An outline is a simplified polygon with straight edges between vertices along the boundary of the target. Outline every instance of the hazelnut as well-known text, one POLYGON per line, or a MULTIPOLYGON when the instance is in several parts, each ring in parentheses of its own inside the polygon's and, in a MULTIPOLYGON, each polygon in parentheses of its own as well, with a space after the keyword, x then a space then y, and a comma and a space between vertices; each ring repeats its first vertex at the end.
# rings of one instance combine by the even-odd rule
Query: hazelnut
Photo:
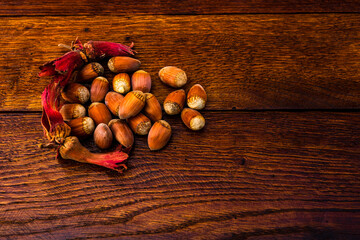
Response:
POLYGON ((113 91, 109 92, 108 92, 105 97, 105 104, 112 113, 113 114, 117 116, 118 116, 118 110, 120 102, 123 100, 124 96, 116 92, 111 92, 113 91))
POLYGON ((128 123, 133 132, 139 135, 147 135, 151 127, 151 123, 150 119, 145 116, 144 114, 140 113, 135 116, 128 119, 127 120, 128 123))
POLYGON ((150 74, 145 71, 141 70, 137 70, 132 76, 131 80, 132 86, 132 90, 138 90, 144 92, 142 93, 146 93, 150 92, 151 86, 151 78, 150 74))
POLYGON ((91 102, 98 102, 103 101, 109 89, 109 83, 107 79, 103 77, 96 77, 92 83, 90 91, 91 95, 91 102))
POLYGON ((96 128, 94 132, 94 141, 97 146, 102 149, 105 149, 110 148, 113 140, 113 136, 111 131, 109 127, 105 124, 104 123, 100 123, 96 128))
POLYGON ((130 90, 130 78, 128 74, 126 73, 119 73, 114 77, 112 82, 113 88, 114 91, 119 93, 124 94, 128 93, 130 90))
POLYGON ((81 82, 88 82, 93 79, 101 75, 103 75, 104 71, 104 69, 101 64, 100 64, 96 62, 91 62, 83 67, 78 74, 78 81, 81 82))
POLYGON ((197 111, 189 108, 184 108, 184 109, 181 114, 181 118, 185 125, 190 129, 196 131, 202 129, 205 125, 205 120, 203 116, 197 111))
POLYGON ((204 108, 207 100, 207 95, 203 87, 199 84, 195 84, 195 85, 191 87, 187 95, 187 104, 190 108, 198 110, 200 110, 204 108))
POLYGON ((61 94, 64 100, 65 100, 71 103, 78 103, 83 104, 87 102, 89 100, 90 94, 89 90, 84 86, 80 84, 76 83, 71 83, 67 85, 66 85, 63 90, 61 94))
POLYGON ((156 122, 155 122, 150 131, 148 135, 148 147, 152 150, 158 150, 162 148, 167 144, 170 139, 171 135, 171 128, 169 124, 165 121, 164 120, 160 120, 156 122))
POLYGON ((64 120, 64 121, 68 121, 72 119, 83 117, 86 115, 86 111, 85 107, 80 104, 64 104, 59 111, 62 116, 64 120))
POLYGON ((133 134, 131 130, 125 121, 126 120, 114 119, 110 121, 108 125, 110 128, 117 141, 122 145, 127 148, 132 146, 134 142, 134 138, 133 134))
POLYGON ((185 91, 182 89, 171 92, 168 96, 167 96, 164 102, 164 108, 165 112, 169 115, 174 115, 179 114, 182 110, 184 106, 185 102, 185 91))
POLYGON ((111 71, 115 73, 124 72, 133 72, 139 69, 141 62, 138 60, 130 57, 120 56, 114 56, 116 57, 112 57, 108 62, 108 66, 110 70, 111 71))
POLYGON ((83 138, 90 136, 93 132, 95 128, 94 120, 89 117, 80 117, 82 118, 78 118, 71 120, 68 122, 66 123, 70 126, 71 130, 71 135, 83 138))
POLYGON ((145 93, 145 105, 143 109, 143 113, 154 122, 155 122, 162 119, 162 111, 160 103, 154 95, 150 93, 145 93))
POLYGON ((133 92, 129 92, 119 104, 118 115, 120 119, 127 119, 138 114, 141 111, 145 104, 145 96, 143 92, 139 91, 131 91, 133 92))
POLYGON ((163 68, 159 71, 159 76, 162 82, 172 87, 177 88, 183 87, 187 82, 187 78, 186 74, 182 69, 172 66, 168 66, 163 68))
POLYGON ((95 102, 91 104, 88 109, 89 116, 93 119, 96 125, 103 123, 108 124, 112 117, 110 112, 104 103, 96 102, 95 102))

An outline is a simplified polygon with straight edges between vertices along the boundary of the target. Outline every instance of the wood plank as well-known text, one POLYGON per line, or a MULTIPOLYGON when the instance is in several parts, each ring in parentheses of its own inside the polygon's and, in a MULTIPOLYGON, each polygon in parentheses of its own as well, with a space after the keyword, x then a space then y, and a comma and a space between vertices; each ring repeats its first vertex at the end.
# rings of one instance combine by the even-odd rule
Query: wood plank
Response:
POLYGON ((18 0, 8 0, 0 3, 0 16, 12 16, 16 15, 25 16, 34 15, 38 16, 57 15, 71 15, 75 16, 80 15, 130 15, 149 14, 153 15, 166 14, 225 14, 248 13, 304 13, 309 12, 313 13, 320 12, 360 12, 360 5, 358 0, 337 1, 335 0, 302 0, 271 1, 259 0, 247 1, 215 0, 207 1, 195 0, 173 1, 168 0, 154 1, 147 0, 143 1, 137 1, 125 0, 121 1, 87 0, 70 1, 70 0, 57 1, 47 0, 41 1, 29 0, 25 2, 18 0))
POLYGON ((208 111, 203 113, 207 121, 205 129, 197 133, 187 130, 177 117, 165 117, 173 127, 173 135, 168 146, 160 152, 151 152, 146 148, 146 137, 137 137, 134 149, 129 160, 129 170, 121 175, 98 167, 66 160, 59 161, 54 159, 55 153, 50 150, 37 149, 36 145, 43 140, 39 113, 19 114, 0 114, 0 193, 0 238, 45 239, 100 238, 127 239, 174 239, 184 237, 188 239, 201 238, 205 235, 215 239, 221 239, 262 237, 271 239, 310 238, 354 239, 359 236, 360 212, 360 113, 322 112, 234 112, 208 111))
POLYGON ((0 50, 1 77, 0 88, 0 111, 41 111, 40 95, 50 79, 39 79, 37 75, 39 66, 46 62, 62 55, 65 51, 57 47, 58 42, 68 44, 78 35, 84 42, 90 39, 112 41, 127 43, 135 42, 138 57, 143 63, 142 68, 150 73, 153 79, 153 92, 162 102, 172 89, 163 85, 156 74, 163 66, 172 65, 182 67, 188 74, 190 80, 185 89, 196 83, 202 84, 207 90, 209 100, 207 110, 250 109, 351 109, 360 107, 360 53, 358 43, 360 39, 360 16, 352 14, 296 15, 236 15, 214 16, 179 16, 85 17, 44 17, 4 18, 0 19, 0 31, 4 33, 0 38, 5 47, 0 50))

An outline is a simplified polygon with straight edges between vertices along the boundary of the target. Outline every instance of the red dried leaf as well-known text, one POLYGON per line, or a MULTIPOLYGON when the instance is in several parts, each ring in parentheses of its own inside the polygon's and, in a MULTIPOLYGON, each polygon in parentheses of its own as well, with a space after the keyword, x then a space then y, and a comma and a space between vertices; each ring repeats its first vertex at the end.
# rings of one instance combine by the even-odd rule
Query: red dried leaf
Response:
POLYGON ((58 74, 71 74, 74 69, 78 69, 79 68, 83 65, 86 60, 85 56, 81 51, 77 50, 75 51, 71 51, 65 54, 61 57, 47 63, 40 67, 41 72, 39 74, 40 77, 47 76, 52 76, 58 74))
POLYGON ((106 57, 121 56, 127 56, 134 55, 136 51, 132 50, 133 44, 129 46, 128 46, 121 44, 112 42, 100 41, 90 41, 86 43, 85 42, 84 47, 85 51, 88 58, 92 60, 98 60, 106 57))
POLYGON ((127 169, 125 163, 128 158, 128 154, 121 151, 121 146, 116 149, 115 151, 106 153, 92 153, 87 149, 79 142, 78 138, 74 136, 69 136, 71 137, 67 137, 62 145, 58 150, 58 156, 60 156, 64 159, 69 159, 74 160, 80 162, 93 164, 105 167, 120 172, 127 169))

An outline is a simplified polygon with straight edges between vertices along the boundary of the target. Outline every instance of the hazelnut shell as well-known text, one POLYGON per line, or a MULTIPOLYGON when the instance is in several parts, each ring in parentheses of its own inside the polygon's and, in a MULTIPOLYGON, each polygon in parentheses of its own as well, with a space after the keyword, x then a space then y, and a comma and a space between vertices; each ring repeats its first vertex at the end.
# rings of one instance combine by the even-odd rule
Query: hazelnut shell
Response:
POLYGON ((204 88, 199 84, 194 84, 196 85, 192 86, 188 92, 187 97, 187 104, 190 108, 198 110, 200 110, 204 108, 206 104, 207 100, 207 95, 204 88))
POLYGON ((161 81, 166 84, 172 87, 176 88, 180 88, 184 86, 187 82, 187 78, 186 74, 182 69, 172 66, 168 66, 163 68, 159 71, 159 76, 161 81))
POLYGON ((63 99, 71 103, 78 103, 82 104, 86 103, 89 99, 90 97, 90 93, 88 89, 84 86, 80 84, 76 83, 68 83, 64 88, 61 94, 63 98, 63 99))
POLYGON ((93 119, 89 117, 81 117, 69 121, 69 122, 66 123, 70 126, 71 130, 71 135, 76 136, 82 138, 88 137, 89 136, 94 132, 95 126, 93 119))
POLYGON ((162 111, 160 103, 154 95, 150 93, 145 93, 145 105, 143 109, 143 113, 154 122, 155 122, 162 119, 162 111))
POLYGON ((80 104, 64 104, 59 111, 62 116, 64 120, 64 121, 68 121, 72 119, 83 117, 86 115, 86 110, 84 106, 80 104))
POLYGON ((134 133, 140 135, 147 135, 151 127, 151 123, 150 119, 145 116, 144 114, 140 113, 128 119, 127 120, 128 123, 130 127, 134 133))
POLYGON ((124 96, 119 93, 111 91, 107 93, 105 97, 105 104, 111 112, 113 114, 117 116, 118 116, 118 109, 121 101, 123 100, 124 96))
POLYGON ((114 119, 110 121, 108 125, 110 128, 116 140, 122 145, 127 148, 131 147, 133 145, 134 141, 134 137, 133 133, 129 127, 125 120, 115 119, 114 119))
POLYGON ((131 87, 130 80, 130 78, 128 74, 126 73, 120 73, 114 76, 112 83, 113 89, 113 90, 121 94, 125 94, 129 92, 131 87))
POLYGON ((88 82, 93 79, 104 74, 104 69, 101 64, 100 64, 96 62, 91 62, 83 67, 78 74, 78 81, 81 82, 88 82))
POLYGON ((162 148, 167 144, 170 139, 171 135, 171 128, 169 124, 165 121, 164 120, 160 120, 156 122, 155 122, 151 129, 150 130, 148 136, 148 147, 152 150, 158 150, 162 148))
POLYGON ((115 56, 117 57, 112 57, 108 62, 108 66, 110 70, 111 71, 115 73, 124 72, 133 72, 139 69, 141 62, 138 60, 130 57, 120 56, 115 56))
POLYGON ((193 109, 188 108, 184 108, 181 114, 181 118, 184 124, 190 129, 196 131, 202 129, 205 125, 205 120, 203 116, 197 111, 193 109))
POLYGON ((184 106, 186 97, 185 95, 185 91, 182 89, 171 92, 168 96, 167 96, 164 102, 164 108, 165 112, 169 115, 174 115, 179 114, 182 110, 184 106))
POLYGON ((132 86, 132 90, 137 90, 141 91, 145 93, 149 93, 151 88, 151 78, 150 74, 145 71, 141 70, 137 70, 132 76, 131 81, 132 86))
POLYGON ((145 94, 140 91, 131 91, 133 92, 129 92, 119 104, 118 115, 120 119, 127 119, 138 114, 143 108, 145 104, 145 94))
POLYGON ((93 80, 90 91, 91 97, 90 96, 91 102, 99 102, 104 100, 105 96, 109 90, 109 83, 107 79, 103 77, 98 77, 93 80))
POLYGON ((106 149, 110 147, 111 147, 113 139, 113 135, 111 130, 110 129, 106 124, 102 123, 100 123, 96 128, 94 132, 94 141, 97 146, 102 149, 106 149))
POLYGON ((103 123, 108 124, 112 118, 112 117, 110 112, 104 103, 96 102, 94 102, 89 106, 88 111, 89 116, 93 119, 96 125, 103 123))

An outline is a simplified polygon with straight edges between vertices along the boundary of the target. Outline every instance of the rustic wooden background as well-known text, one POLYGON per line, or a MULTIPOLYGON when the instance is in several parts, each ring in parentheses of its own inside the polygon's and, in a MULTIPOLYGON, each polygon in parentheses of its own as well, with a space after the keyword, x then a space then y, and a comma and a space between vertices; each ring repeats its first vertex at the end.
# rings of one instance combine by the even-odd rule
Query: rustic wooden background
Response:
POLYGON ((0 2, 0 239, 216 239, 360 239, 360 92, 360 2, 327 0, 247 1, 216 0, 208 1, 191 0, 179 1, 97 1, 93 0, 63 1, 8 0, 0 2), (162 102, 171 89, 162 85, 156 73, 165 65, 177 65, 187 72, 190 80, 186 90, 194 83, 201 83, 208 92, 209 101, 203 113, 207 121, 206 128, 197 133, 189 131, 177 117, 165 117, 173 127, 173 136, 168 146, 160 152, 151 152, 147 149, 145 137, 137 137, 135 147, 129 160, 129 171, 121 174, 95 166, 64 160, 56 160, 54 150, 37 149, 37 144, 45 142, 40 123, 41 111, 40 96, 49 79, 38 79, 38 66, 63 54, 64 50, 57 47, 58 42, 68 44, 78 36, 84 42, 93 39, 135 44, 143 69, 151 73, 153 80, 153 92, 162 102))

